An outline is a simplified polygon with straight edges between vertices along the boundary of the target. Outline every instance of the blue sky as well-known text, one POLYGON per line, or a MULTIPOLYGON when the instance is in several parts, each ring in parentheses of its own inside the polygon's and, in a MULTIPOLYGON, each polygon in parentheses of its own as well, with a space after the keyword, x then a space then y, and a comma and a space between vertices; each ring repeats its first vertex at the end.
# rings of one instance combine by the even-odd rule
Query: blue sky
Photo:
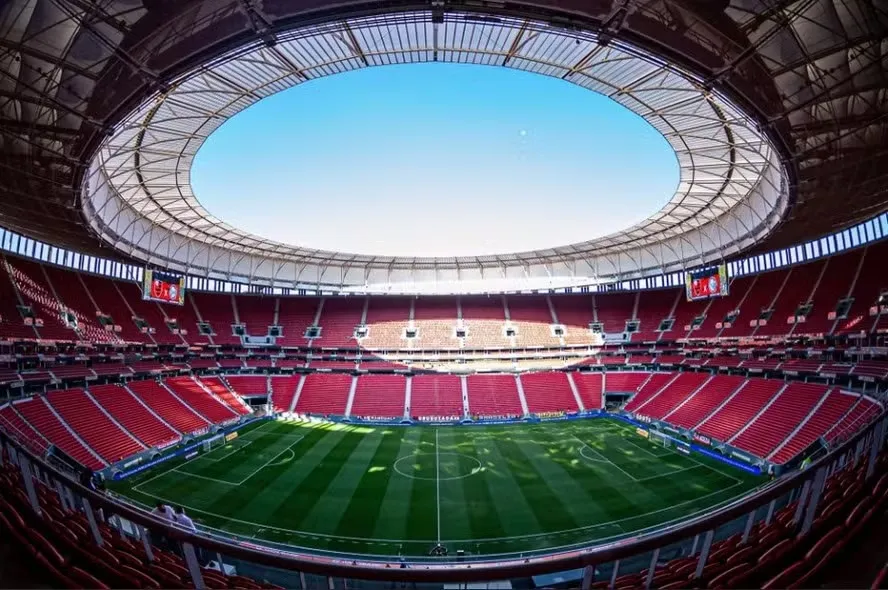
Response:
POLYGON ((208 138, 196 157, 191 178, 195 194, 208 211, 227 222, 264 237, 299 246, 382 255, 425 256, 479 255, 558 246, 600 236, 625 228, 657 211, 673 194, 679 177, 675 156, 663 137, 641 118, 604 97, 560 80, 504 68, 450 64, 421 64, 370 68, 312 81, 265 99, 234 117, 208 138))

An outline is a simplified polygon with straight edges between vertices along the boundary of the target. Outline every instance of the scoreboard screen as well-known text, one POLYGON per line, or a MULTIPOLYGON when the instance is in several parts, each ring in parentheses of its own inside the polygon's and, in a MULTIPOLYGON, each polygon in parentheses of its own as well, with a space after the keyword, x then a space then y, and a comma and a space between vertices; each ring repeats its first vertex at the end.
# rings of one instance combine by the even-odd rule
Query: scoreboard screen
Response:
POLYGON ((143 290, 143 299, 148 300, 171 304, 184 305, 185 286, 184 285, 184 276, 178 275, 146 269, 144 273, 143 290))
POLYGON ((687 300, 691 301, 716 297, 727 296, 729 284, 726 265, 723 264, 716 266, 689 272, 686 276, 686 290, 687 300))

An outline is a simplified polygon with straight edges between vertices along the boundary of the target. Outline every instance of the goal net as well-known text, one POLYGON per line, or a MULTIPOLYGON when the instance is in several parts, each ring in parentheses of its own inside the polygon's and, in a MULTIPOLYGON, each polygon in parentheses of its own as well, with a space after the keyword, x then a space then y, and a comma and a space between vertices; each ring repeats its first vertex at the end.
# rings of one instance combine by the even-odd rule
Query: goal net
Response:
POLYGON ((226 442, 223 437, 220 436, 216 437, 212 437, 202 442, 201 448, 204 453, 208 453, 221 447, 225 446, 226 442))
POLYGON ((649 439, 652 443, 660 445, 664 447, 671 447, 671 438, 660 432, 655 430, 649 430, 649 439))

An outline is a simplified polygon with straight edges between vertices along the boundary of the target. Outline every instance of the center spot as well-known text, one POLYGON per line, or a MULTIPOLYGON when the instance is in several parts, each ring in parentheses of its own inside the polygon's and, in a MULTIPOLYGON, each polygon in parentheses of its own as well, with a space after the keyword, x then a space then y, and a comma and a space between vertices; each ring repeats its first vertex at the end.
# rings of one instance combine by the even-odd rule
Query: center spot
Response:
POLYGON ((471 456, 453 452, 427 453, 423 452, 405 456, 397 460, 394 464, 394 470, 403 476, 415 479, 433 481, 437 479, 441 481, 461 479, 479 473, 482 469, 481 461, 471 456))

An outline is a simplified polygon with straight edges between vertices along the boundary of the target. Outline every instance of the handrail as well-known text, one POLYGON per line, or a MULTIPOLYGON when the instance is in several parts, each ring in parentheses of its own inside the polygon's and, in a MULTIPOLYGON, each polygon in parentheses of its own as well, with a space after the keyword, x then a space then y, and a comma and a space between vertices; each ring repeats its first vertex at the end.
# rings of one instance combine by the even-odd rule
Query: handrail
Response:
POLYGON ((65 479, 68 486, 79 495, 88 499, 93 508, 104 508, 107 515, 114 514, 150 529, 163 529, 165 536, 245 561, 265 566, 321 575, 358 579, 403 582, 467 582, 529 576, 607 563, 663 547, 711 530, 747 514, 752 510, 780 497, 813 478, 819 467, 824 466, 863 439, 888 417, 888 412, 883 411, 876 420, 835 449, 812 464, 810 468, 784 476, 762 490, 728 505, 708 515, 692 518, 682 525, 569 553, 538 558, 515 559, 497 564, 477 563, 408 564, 404 567, 394 559, 389 563, 322 558, 234 543, 193 533, 177 527, 146 512, 117 501, 105 494, 90 489, 62 474, 42 459, 0 430, 0 437, 45 469, 65 479))

